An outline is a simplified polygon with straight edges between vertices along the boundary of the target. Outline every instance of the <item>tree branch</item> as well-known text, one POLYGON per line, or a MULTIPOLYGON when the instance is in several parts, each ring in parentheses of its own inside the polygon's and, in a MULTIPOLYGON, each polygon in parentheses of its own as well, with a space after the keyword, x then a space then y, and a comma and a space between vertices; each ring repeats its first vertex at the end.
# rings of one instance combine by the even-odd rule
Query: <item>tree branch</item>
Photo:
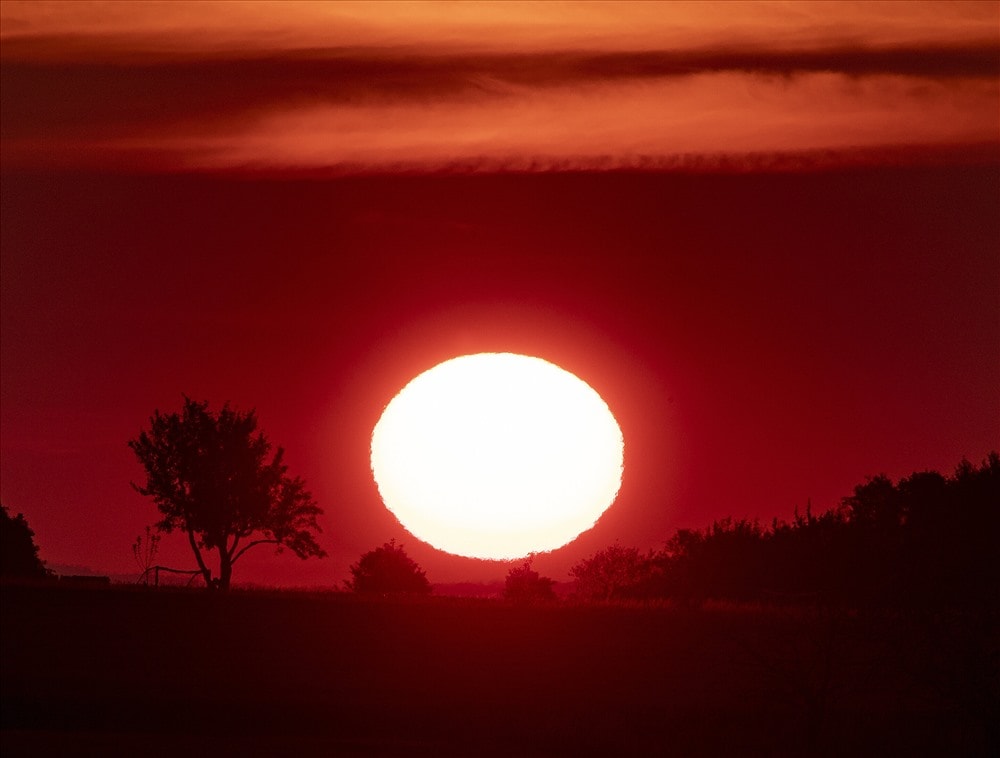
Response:
POLYGON ((164 566, 151 566, 148 570, 149 571, 156 569, 156 570, 173 573, 182 574, 195 574, 202 573, 200 569, 190 570, 184 570, 176 569, 164 566))
POLYGON ((263 539, 257 540, 251 542, 246 545, 232 558, 231 563, 235 564, 236 560, 244 554, 249 549, 257 545, 270 543, 275 544, 279 544, 279 540, 275 539, 263 539))

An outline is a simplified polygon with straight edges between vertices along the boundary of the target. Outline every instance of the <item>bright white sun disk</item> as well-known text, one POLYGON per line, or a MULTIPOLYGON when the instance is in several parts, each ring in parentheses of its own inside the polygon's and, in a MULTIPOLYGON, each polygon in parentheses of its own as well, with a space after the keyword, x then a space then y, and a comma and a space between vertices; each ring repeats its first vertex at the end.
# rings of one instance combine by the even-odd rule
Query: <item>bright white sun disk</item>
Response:
POLYGON ((590 528, 614 500, 621 484, 624 445, 621 430, 604 400, 587 384, 574 375, 542 359, 507 353, 484 353, 451 359, 417 376, 389 403, 372 433, 371 466, 382 500, 408 531, 434 546, 455 554, 479 558, 510 559, 563 546, 590 528))

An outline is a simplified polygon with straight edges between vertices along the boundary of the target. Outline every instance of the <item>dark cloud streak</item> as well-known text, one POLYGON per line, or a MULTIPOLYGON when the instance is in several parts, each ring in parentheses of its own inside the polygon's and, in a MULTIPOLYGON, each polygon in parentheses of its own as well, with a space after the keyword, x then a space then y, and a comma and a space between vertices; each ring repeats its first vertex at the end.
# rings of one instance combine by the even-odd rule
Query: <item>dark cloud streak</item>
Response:
POLYGON ((593 83, 621 83, 709 73, 738 72, 777 77, 830 71, 854 77, 892 75, 938 79, 987 79, 1000 77, 1000 46, 996 41, 952 46, 906 47, 874 49, 861 47, 814 50, 718 49, 697 51, 563 52, 532 54, 433 54, 421 49, 353 49, 303 50, 242 57, 164 60, 149 62, 123 59, 119 62, 38 62, 37 49, 71 47, 72 40, 6 40, 0 77, 3 117, 0 133, 5 139, 67 134, 95 128, 111 137, 192 121, 210 129, 214 121, 223 129, 234 119, 281 106, 316 104, 372 104, 462 99, 502 95, 516 88, 561 88, 593 83))

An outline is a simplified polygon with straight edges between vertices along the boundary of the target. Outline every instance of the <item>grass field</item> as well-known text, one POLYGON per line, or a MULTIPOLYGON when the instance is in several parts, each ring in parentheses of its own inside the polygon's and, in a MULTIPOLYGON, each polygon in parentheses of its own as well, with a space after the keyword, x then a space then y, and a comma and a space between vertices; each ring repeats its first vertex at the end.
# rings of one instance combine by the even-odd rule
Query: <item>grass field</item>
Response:
POLYGON ((233 592, 219 597, 200 591, 3 586, 2 591, 2 751, 4 755, 503 755, 987 755, 995 746, 996 668, 995 619, 938 616, 922 618, 826 611, 726 607, 514 606, 495 601, 436 598, 418 602, 366 601, 336 593, 233 592))

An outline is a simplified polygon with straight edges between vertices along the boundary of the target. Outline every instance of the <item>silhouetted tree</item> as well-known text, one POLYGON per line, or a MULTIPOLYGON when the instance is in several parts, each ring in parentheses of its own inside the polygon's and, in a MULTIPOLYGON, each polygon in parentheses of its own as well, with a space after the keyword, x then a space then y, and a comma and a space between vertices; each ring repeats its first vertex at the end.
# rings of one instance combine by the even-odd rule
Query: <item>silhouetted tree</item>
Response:
POLYGON ((530 603, 551 601, 556 599, 553 587, 555 581, 550 578, 541 576, 531 568, 531 559, 529 558, 520 565, 511 569, 506 576, 503 595, 505 599, 520 603, 530 603))
POLYGON ((861 526, 885 529, 892 529, 903 521, 903 506, 899 496, 899 492, 887 476, 881 474, 870 478, 865 484, 855 486, 853 495, 843 499, 842 503, 852 521, 861 526))
POLYGON ((978 466, 964 459, 947 482, 946 494, 934 520, 934 549, 942 563, 941 573, 943 581, 937 590, 951 602, 967 605, 978 605, 995 610, 1000 606, 1000 562, 997 558, 998 535, 1000 535, 1000 454, 993 452, 978 466))
POLYGON ((41 578, 49 575, 38 555, 39 548, 34 542, 34 533, 21 513, 14 517, 10 516, 6 507, 0 504, 0 576, 7 578, 41 578))
POLYGON ((346 582, 347 589, 359 594, 391 596, 411 595, 422 596, 430 594, 432 589, 424 571, 407 555, 402 546, 396 546, 394 538, 383 545, 364 554, 357 563, 349 567, 353 578, 346 582))
POLYGON ((659 583, 661 594, 687 602, 708 599, 748 599, 760 594, 766 564, 765 551, 766 532, 757 521, 725 519, 716 521, 706 530, 681 529, 668 541, 662 553, 651 558, 652 564, 660 570, 659 583))
POLYGON ((816 516, 808 506, 804 516, 796 510, 793 521, 789 523, 775 519, 769 534, 765 534, 765 564, 762 577, 762 590, 765 598, 782 602, 801 602, 807 599, 822 603, 843 601, 848 593, 857 590, 857 582, 852 577, 863 558, 857 555, 851 533, 856 526, 848 521, 847 512, 842 508, 829 510, 816 516))
POLYGON ((634 547, 625 547, 615 544, 598 552, 574 565, 570 570, 575 582, 574 593, 580 598, 593 601, 603 601, 640 596, 648 583, 652 568, 651 562, 634 547))
POLYGON ((289 477, 280 446, 272 455, 270 441, 257 429, 256 412, 239 413, 226 405, 217 413, 210 412, 207 402, 198 402, 186 397, 181 413, 162 414, 157 410, 150 420, 150 428, 128 443, 145 469, 147 482, 142 486, 132 484, 138 492, 153 499, 164 518, 155 527, 163 532, 183 531, 187 536, 199 568, 209 588, 229 589, 234 564, 250 549, 261 544, 276 544, 278 553, 285 547, 301 558, 326 556, 313 537, 320 530, 316 518, 322 513, 300 477, 289 477), (217 576, 209 566, 206 552, 218 552, 217 576))

